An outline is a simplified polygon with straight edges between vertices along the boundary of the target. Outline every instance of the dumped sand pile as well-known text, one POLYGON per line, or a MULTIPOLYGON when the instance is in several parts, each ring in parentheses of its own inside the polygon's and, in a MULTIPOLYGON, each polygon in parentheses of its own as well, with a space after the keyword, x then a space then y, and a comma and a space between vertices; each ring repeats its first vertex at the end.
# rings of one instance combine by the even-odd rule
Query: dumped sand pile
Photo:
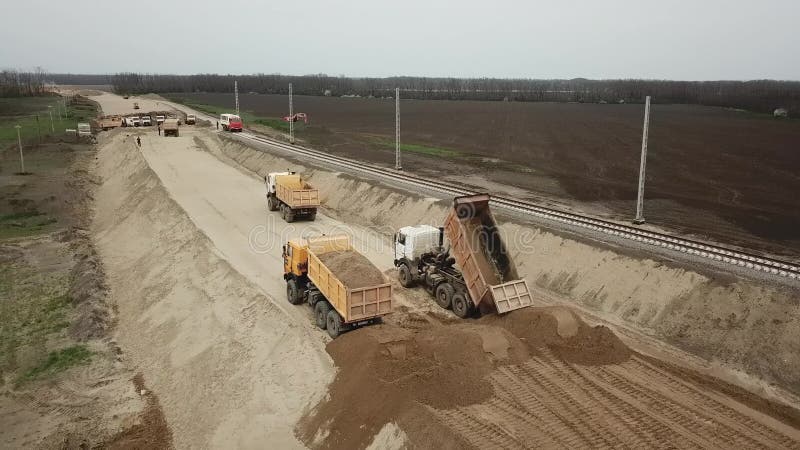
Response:
POLYGON ((348 287, 352 289, 377 285, 386 283, 385 278, 380 270, 376 267, 363 255, 357 252, 349 250, 333 251, 318 255, 320 261, 328 267, 340 281, 348 287))
POLYGON ((490 400, 495 394, 489 375, 501 367, 521 364, 549 349, 566 360, 583 364, 606 364, 622 362, 632 354, 606 327, 590 327, 567 310, 552 308, 528 308, 502 317, 490 316, 477 322, 457 322, 445 325, 429 323, 422 318, 360 329, 346 334, 328 344, 327 350, 340 370, 330 389, 330 398, 302 420, 297 433, 306 444, 326 448, 363 448, 386 423, 395 422, 410 435, 412 446, 452 446, 459 439, 437 423, 430 410, 443 410, 477 404, 490 400), (321 430, 326 429, 329 434, 322 439, 321 430), (414 442, 422 433, 424 441, 414 442))
POLYGON ((796 416, 780 414, 718 380, 682 370, 629 350, 606 326, 590 326, 565 307, 519 309, 506 315, 442 324, 412 313, 389 319, 398 321, 352 331, 331 342, 326 349, 340 370, 329 390, 329 397, 303 418, 296 429, 298 437, 312 448, 364 448, 374 439, 381 440, 385 427, 398 426, 403 432, 402 442, 409 448, 528 448, 713 447, 718 445, 790 448, 800 443, 800 434, 794 426, 796 416), (740 406, 731 407, 733 397, 740 406), (767 418, 754 409, 773 416, 767 418))

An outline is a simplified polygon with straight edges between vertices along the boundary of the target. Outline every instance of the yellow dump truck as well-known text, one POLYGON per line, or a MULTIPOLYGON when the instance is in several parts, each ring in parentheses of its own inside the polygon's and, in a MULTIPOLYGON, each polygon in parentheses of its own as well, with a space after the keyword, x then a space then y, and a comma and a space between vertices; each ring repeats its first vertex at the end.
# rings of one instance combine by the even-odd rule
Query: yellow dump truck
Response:
POLYGON ((322 329, 327 329, 328 334, 333 338, 350 329, 380 321, 381 317, 392 312, 392 285, 378 268, 354 249, 348 236, 340 235, 290 240, 283 248, 284 278, 287 284, 287 297, 290 303, 295 304, 308 303, 314 310, 316 325, 322 329))
POLYGON ((121 116, 115 116, 106 116, 98 118, 93 121, 92 126, 94 129, 106 131, 114 128, 121 127, 123 123, 123 120, 121 116))
POLYGON ((286 171, 269 173, 264 179, 267 189, 267 206, 270 211, 280 210, 283 219, 287 222, 292 222, 298 218, 306 218, 312 221, 315 220, 317 209, 320 204, 319 191, 295 173, 286 171))
POLYGON ((174 118, 168 118, 163 121, 162 128, 164 136, 170 136, 170 135, 178 137, 179 135, 179 123, 178 119, 174 118))

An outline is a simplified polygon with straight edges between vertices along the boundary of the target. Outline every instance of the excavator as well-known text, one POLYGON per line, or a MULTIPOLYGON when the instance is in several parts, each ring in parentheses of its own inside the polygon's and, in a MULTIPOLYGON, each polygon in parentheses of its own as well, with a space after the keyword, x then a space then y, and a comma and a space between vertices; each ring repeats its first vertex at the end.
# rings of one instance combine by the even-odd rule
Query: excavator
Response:
POLYGON ((283 120, 287 122, 297 122, 301 119, 306 125, 309 122, 307 114, 302 112, 300 113, 296 113, 291 116, 287 116, 283 117, 283 120))

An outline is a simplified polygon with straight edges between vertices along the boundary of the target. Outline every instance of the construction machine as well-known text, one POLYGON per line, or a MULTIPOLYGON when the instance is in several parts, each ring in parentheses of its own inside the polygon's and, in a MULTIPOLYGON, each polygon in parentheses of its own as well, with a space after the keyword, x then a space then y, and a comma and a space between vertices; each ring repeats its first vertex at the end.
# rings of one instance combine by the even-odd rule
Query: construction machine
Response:
POLYGON ((385 278, 380 270, 354 249, 347 235, 338 236, 322 236, 305 239, 291 239, 283 247, 284 278, 287 284, 287 297, 289 302, 295 305, 307 303, 314 309, 316 326, 325 329, 333 339, 343 332, 361 326, 379 322, 383 316, 392 312, 392 285, 385 278), (325 260, 334 262, 326 266, 325 260), (336 257, 335 261, 327 258, 332 256, 336 257), (368 272, 371 276, 363 277, 368 272))
POLYGON ((283 120, 287 122, 297 122, 301 120, 306 124, 308 124, 308 117, 306 113, 296 113, 291 116, 287 116, 283 117, 283 120))
POLYGON ((288 224, 299 218, 306 218, 314 222, 317 210, 320 205, 319 191, 293 171, 269 173, 264 179, 267 189, 267 204, 269 211, 280 211, 283 218, 288 224))
POLYGON ((504 313, 532 305, 532 298, 527 283, 518 276, 515 266, 506 249, 489 206, 489 194, 478 194, 454 198, 453 206, 442 228, 425 225, 412 226, 400 228, 394 236, 395 257, 393 262, 398 269, 398 278, 402 286, 410 287, 420 283, 433 296, 437 304, 443 308, 452 310, 458 317, 465 318, 471 316, 477 311, 504 313))

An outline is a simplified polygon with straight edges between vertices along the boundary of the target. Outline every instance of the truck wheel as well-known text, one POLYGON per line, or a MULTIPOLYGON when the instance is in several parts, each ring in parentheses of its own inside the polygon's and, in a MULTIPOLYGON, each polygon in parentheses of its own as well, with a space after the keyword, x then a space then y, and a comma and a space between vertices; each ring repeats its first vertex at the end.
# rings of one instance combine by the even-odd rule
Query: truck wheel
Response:
POLYGON ((327 315, 327 331, 331 338, 335 338, 339 336, 341 332, 342 324, 341 318, 338 313, 334 310, 330 310, 327 315))
POLYGON ((284 221, 286 218, 286 209, 282 203, 279 207, 281 216, 284 221))
POLYGON ((469 317, 472 313, 474 308, 471 302, 464 294, 459 292, 460 293, 455 293, 452 297, 452 310, 457 316, 461 318, 465 318, 469 317))
POLYGON ((407 288, 412 286, 413 281, 409 267, 405 264, 403 264, 399 267, 398 278, 399 281, 402 286, 407 288))
POLYGON ((291 209, 287 207, 286 209, 286 213, 285 218, 284 218, 287 223, 291 223, 294 222, 295 218, 295 216, 291 209))
POLYGON ((321 329, 326 329, 326 325, 328 322, 328 317, 331 310, 330 306, 327 301, 322 300, 317 302, 314 308, 316 325, 321 329))
POLYGON ((300 304, 302 301, 302 296, 295 280, 289 280, 287 283, 287 298, 290 303, 294 305, 300 304))
POLYGON ((309 216, 308 215, 310 221, 315 221, 316 216, 316 212, 311 213, 309 216))
POLYGON ((445 282, 440 284, 436 287, 435 294, 435 302, 441 307, 448 310, 451 306, 451 304, 455 291, 453 287, 450 283, 445 282))
POLYGON ((270 211, 274 211, 278 210, 278 206, 279 206, 276 201, 273 197, 268 197, 268 208, 270 211))

